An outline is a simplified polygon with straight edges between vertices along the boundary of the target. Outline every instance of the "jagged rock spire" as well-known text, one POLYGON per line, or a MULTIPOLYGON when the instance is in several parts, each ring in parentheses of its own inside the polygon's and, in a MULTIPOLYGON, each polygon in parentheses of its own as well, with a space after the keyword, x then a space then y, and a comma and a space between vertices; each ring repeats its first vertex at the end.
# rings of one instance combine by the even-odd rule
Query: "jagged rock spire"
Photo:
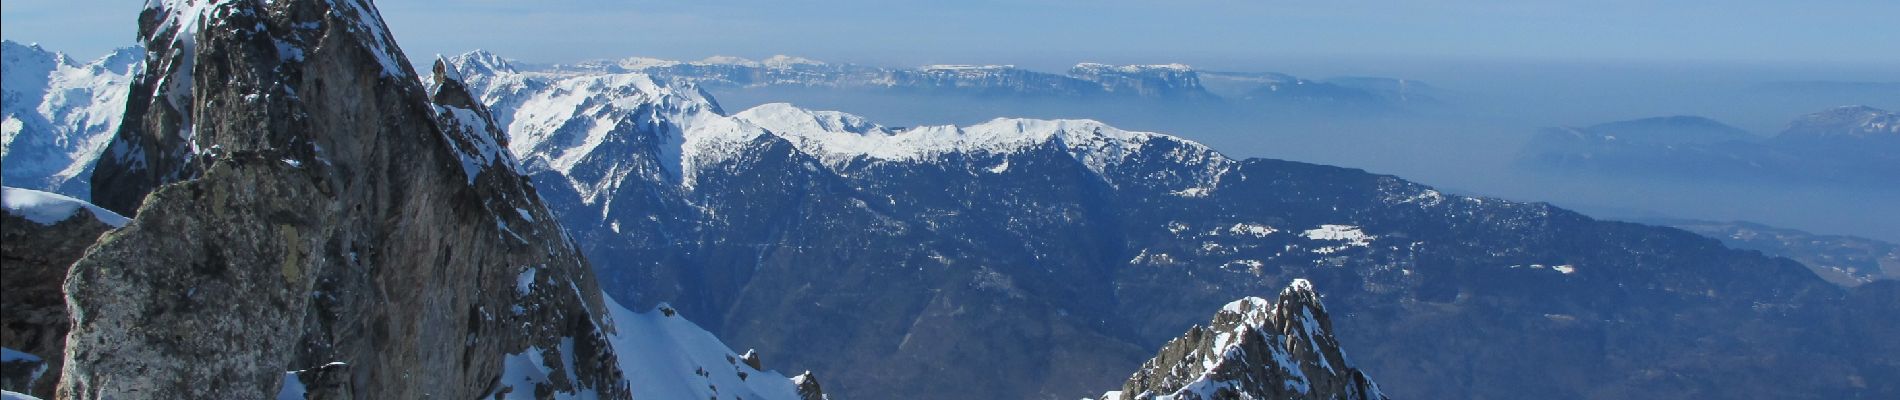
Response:
POLYGON ((151 51, 127 107, 126 123, 99 164, 94 194, 110 209, 137 212, 133 224, 109 234, 73 267, 65 286, 75 320, 59 397, 75 399, 168 397, 187 398, 487 398, 506 393, 566 394, 613 399, 629 396, 605 332, 611 329, 590 269, 501 146, 500 130, 447 69, 436 71, 437 91, 426 92, 368 0, 167 0, 150 2, 141 17, 141 37, 151 51), (557 377, 515 386, 498 382, 507 365, 557 371, 557 377))
POLYGON ((1228 304, 1217 313, 1208 327, 1196 326, 1180 337, 1171 341, 1126 382, 1120 391, 1107 394, 1103 399, 1150 399, 1195 400, 1260 398, 1283 399, 1386 399, 1378 387, 1362 372, 1351 366, 1334 338, 1330 320, 1310 282, 1299 278, 1281 292, 1276 302, 1251 296, 1228 304))

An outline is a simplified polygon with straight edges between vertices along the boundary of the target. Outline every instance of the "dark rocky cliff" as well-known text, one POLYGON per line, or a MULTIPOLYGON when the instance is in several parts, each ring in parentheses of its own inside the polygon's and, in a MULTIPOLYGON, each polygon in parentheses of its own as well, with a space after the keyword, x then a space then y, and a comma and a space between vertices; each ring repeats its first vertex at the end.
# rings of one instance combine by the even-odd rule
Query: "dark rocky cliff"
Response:
POLYGON ((107 235, 73 268, 66 287, 75 319, 60 395, 67 398, 267 398, 300 387, 307 398, 477 398, 502 392, 593 393, 604 399, 628 397, 611 349, 604 344, 605 308, 589 269, 505 151, 501 135, 481 105, 468 101, 452 71, 437 68, 435 94, 426 92, 368 0, 153 1, 140 17, 140 36, 149 50, 145 72, 136 78, 124 125, 97 166, 93 193, 103 206, 137 215, 130 226, 107 235), (531 352, 559 374, 533 388, 499 386, 504 356, 531 352))
POLYGON ((57 382, 70 324, 62 289, 68 269, 100 235, 116 227, 112 223, 122 223, 123 218, 116 215, 98 215, 75 200, 63 205, 38 204, 42 206, 61 207, 71 210, 69 214, 59 213, 49 214, 14 209, 21 201, 13 196, 50 196, 50 194, 8 187, 4 189, 7 210, 0 214, 0 278, 0 327, 0 347, 28 354, 37 361, 24 357, 0 364, 0 372, 6 379, 0 388, 50 398, 57 382))

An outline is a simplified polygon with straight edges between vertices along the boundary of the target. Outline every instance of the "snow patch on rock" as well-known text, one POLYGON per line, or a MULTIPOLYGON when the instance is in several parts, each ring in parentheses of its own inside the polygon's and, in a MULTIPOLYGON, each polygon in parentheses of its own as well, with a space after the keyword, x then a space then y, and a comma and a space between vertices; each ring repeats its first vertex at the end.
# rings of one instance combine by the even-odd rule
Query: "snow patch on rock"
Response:
POLYGON ((82 208, 86 209, 100 222, 116 228, 121 227, 128 223, 129 219, 111 211, 81 200, 58 194, 22 188, 6 187, 0 189, 0 204, 6 213, 19 216, 43 225, 53 225, 73 217, 82 208))

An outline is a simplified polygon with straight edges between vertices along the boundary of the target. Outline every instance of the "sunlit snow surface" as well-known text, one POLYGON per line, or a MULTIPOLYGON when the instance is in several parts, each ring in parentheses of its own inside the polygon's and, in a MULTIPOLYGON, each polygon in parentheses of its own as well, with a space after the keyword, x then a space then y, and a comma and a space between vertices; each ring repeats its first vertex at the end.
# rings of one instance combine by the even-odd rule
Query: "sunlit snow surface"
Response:
POLYGON ((50 225, 58 223, 72 217, 82 207, 91 211, 95 218, 101 222, 114 227, 123 227, 129 220, 125 217, 87 202, 58 194, 21 188, 5 187, 0 189, 0 203, 8 214, 17 215, 39 224, 50 225))
MULTIPOLYGON (((689 321, 663 304, 648 312, 632 312, 609 299, 607 303, 615 330, 609 338, 635 399, 722 399, 799 400, 793 381, 776 371, 759 371, 744 363, 741 357, 712 334, 689 321)), ((548 382, 555 369, 547 367, 541 349, 531 348, 505 358, 501 385, 514 388, 504 399, 532 399, 534 383, 548 382)), ((556 395, 561 399, 594 399, 594 392, 556 395)), ((572 339, 563 342, 561 354, 574 354, 572 339)), ((560 369, 566 371, 575 371, 569 362, 560 369)))

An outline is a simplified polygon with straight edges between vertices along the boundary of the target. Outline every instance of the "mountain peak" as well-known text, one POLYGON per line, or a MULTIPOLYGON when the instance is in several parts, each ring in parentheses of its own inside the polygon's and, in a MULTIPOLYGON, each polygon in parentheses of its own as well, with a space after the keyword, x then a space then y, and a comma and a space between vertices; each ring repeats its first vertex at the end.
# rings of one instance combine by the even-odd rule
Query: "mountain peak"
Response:
POLYGON ((812 132, 845 133, 859 135, 890 135, 895 132, 857 115, 835 111, 824 111, 804 109, 788 103, 768 103, 737 113, 734 117, 750 121, 775 132, 783 132, 789 134, 799 132, 812 132))
POLYGON ((64 54, 50 51, 36 45, 25 45, 8 40, 1 44, 0 60, 0 85, 6 93, 3 113, 7 122, 0 143, 0 162, 5 162, 4 179, 10 185, 59 193, 82 199, 91 198, 88 184, 94 163, 121 121, 129 95, 129 76, 135 75, 142 66, 143 52, 139 47, 121 48, 84 64, 77 64, 64 54))
POLYGON ((1282 291, 1280 297, 1284 299, 1291 297, 1307 300, 1314 305, 1318 305, 1318 295, 1310 281, 1303 279, 1294 279, 1287 288, 1282 291))
POLYGON ((445 60, 439 55, 438 60, 447 62, 458 70, 477 75, 490 75, 500 73, 514 73, 518 72, 510 61, 498 55, 483 49, 478 49, 450 57, 445 60))
POLYGON ((65 298, 73 315, 59 397, 80 399, 143 397, 156 393, 189 398, 269 398, 273 394, 383 398, 491 398, 511 392, 627 399, 628 391, 608 338, 610 320, 590 268, 525 177, 515 173, 483 106, 469 95, 446 62, 436 63, 433 92, 424 88, 367 0, 177 1, 150 2, 140 31, 151 51, 134 83, 122 125, 99 164, 94 196, 137 211, 133 222, 109 234, 69 268, 65 298), (567 371, 565 379, 501 383, 504 370, 551 367, 567 371))
POLYGON ((951 153, 1009 154, 1054 140, 1064 141, 1069 147, 1091 153, 1090 158, 1119 158, 1139 149, 1144 143, 1157 138, 1180 139, 1156 133, 1124 131, 1091 119, 1051 120, 1016 118, 999 118, 983 123, 962 127, 949 125, 923 126, 897 130, 886 128, 855 115, 833 111, 811 111, 780 102, 758 106, 734 115, 738 119, 752 123, 790 141, 804 152, 818 156, 828 164, 837 165, 860 157, 896 161, 920 161, 951 153))
POLYGON ((1217 312, 1208 326, 1197 326, 1170 342, 1125 383, 1122 390, 1106 393, 1102 400, 1201 400, 1245 398, 1378 400, 1386 398, 1376 384, 1349 363, 1334 336, 1329 318, 1310 282, 1298 278, 1282 291, 1276 303, 1250 296, 1230 303, 1217 312))
MULTIPOLYGON (((1167 186, 1178 195, 1195 196, 1205 194, 1234 161, 1197 142, 1160 133, 1126 131, 1092 119, 1056 119, 1002 118, 967 126, 940 125, 893 129, 878 125, 858 116, 834 111, 812 111, 781 103, 763 105, 734 115, 734 119, 756 126, 791 143, 800 152, 814 156, 825 165, 835 169, 843 168, 858 160, 878 162, 935 162, 949 155, 970 156, 1008 156, 1047 146, 1062 151, 1111 185, 1126 183, 1167 186), (1163 180, 1152 177, 1124 180, 1125 175, 1138 173, 1120 167, 1127 163, 1148 160, 1138 154, 1151 149, 1166 152, 1155 160, 1194 168, 1190 174, 1163 180)), ((1009 170, 1006 163, 988 168, 992 174, 1009 170)))

